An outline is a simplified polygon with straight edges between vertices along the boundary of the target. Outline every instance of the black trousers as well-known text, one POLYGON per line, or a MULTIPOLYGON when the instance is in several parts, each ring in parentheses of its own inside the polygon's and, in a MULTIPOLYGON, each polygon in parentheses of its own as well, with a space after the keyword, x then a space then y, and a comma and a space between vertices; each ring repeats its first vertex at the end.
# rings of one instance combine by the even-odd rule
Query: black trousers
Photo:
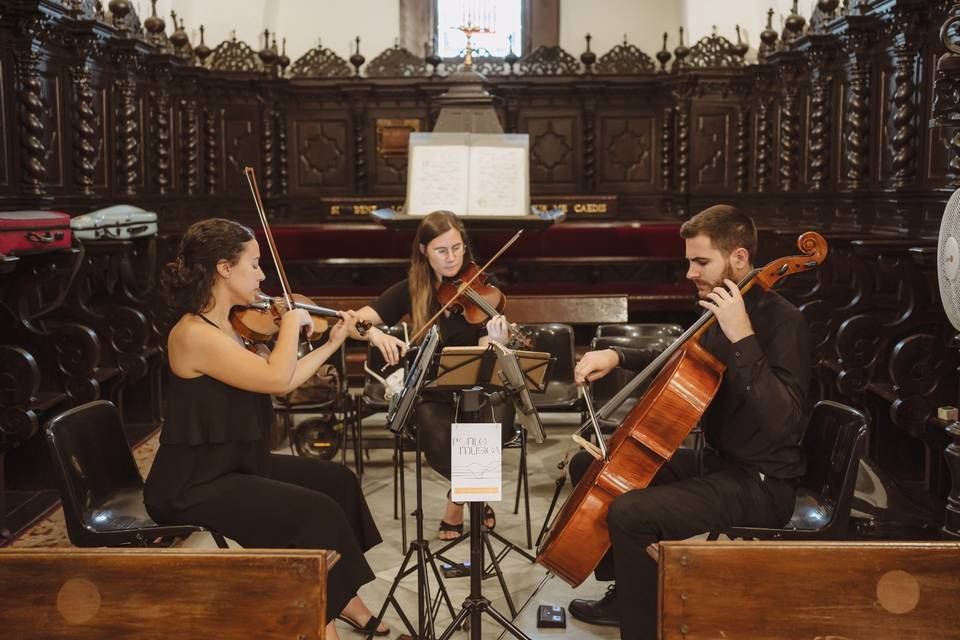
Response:
POLYGON ((246 548, 279 548, 334 549, 342 555, 327 576, 327 621, 333 620, 363 584, 372 581, 375 576, 362 553, 380 542, 381 538, 364 498, 357 477, 347 468, 337 463, 285 455, 270 454, 268 477, 239 473, 224 474, 214 481, 218 486, 217 497, 182 510, 170 511, 147 507, 152 518, 160 524, 194 524, 207 527, 224 535, 246 548))
MULTIPOLYGON (((421 449, 429 466, 448 480, 451 476, 451 445, 452 435, 450 425, 456 420, 453 393, 425 393, 418 406, 417 419, 417 427, 419 431, 421 449)), ((484 407, 481 411, 481 421, 500 422, 502 431, 502 443, 510 440, 514 434, 515 407, 508 401, 492 408, 484 407)))
MULTIPOLYGON (((651 640, 657 637, 657 563, 645 552, 648 545, 663 540, 678 540, 713 531, 722 531, 733 526, 780 527, 790 519, 794 507, 795 489, 791 483, 768 477, 762 480, 758 473, 733 465, 709 450, 704 452, 702 477, 695 451, 681 448, 656 474, 647 488, 630 491, 614 499, 608 512, 607 521, 612 547, 595 570, 597 580, 616 580, 622 640, 651 640)), ((579 452, 570 462, 571 479, 576 484, 593 459, 587 452, 579 452)))

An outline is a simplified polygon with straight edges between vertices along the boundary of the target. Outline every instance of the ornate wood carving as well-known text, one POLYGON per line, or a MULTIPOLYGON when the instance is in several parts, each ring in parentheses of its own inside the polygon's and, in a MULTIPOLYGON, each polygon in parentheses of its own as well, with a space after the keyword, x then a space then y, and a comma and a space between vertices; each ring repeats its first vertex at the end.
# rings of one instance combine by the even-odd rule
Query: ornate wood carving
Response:
POLYGON ((172 153, 171 112, 171 104, 170 97, 167 91, 162 88, 150 91, 150 97, 153 125, 153 142, 150 155, 153 162, 154 177, 157 189, 160 194, 166 194, 170 190, 172 181, 172 172, 171 157, 172 153))
POLYGON ((757 117, 756 167, 756 192, 767 192, 771 168, 771 158, 770 151, 773 143, 770 116, 772 101, 766 97, 761 97, 758 104, 757 117))
POLYGON ((673 131, 674 109, 671 107, 665 107, 662 114, 661 131, 661 185, 664 191, 669 191, 673 186, 673 131))
POLYGON ((554 182, 572 182, 574 178, 572 163, 574 152, 573 134, 574 122, 572 118, 529 118, 526 122, 527 130, 530 135, 530 166, 531 182, 549 183, 554 182))
POLYGON ((223 42, 214 49, 210 56, 208 65, 210 69, 218 71, 237 72, 258 72, 263 70, 263 64, 252 49, 245 42, 234 39, 223 42))
POLYGON ((205 190, 207 195, 215 195, 217 191, 218 162, 217 109, 211 107, 203 109, 204 125, 204 168, 205 190))
MULTIPOLYGON (((196 194, 198 187, 199 161, 199 136, 197 118, 197 102, 194 97, 180 99, 181 121, 181 150, 182 184, 184 192, 189 195, 196 194)), ((238 169, 242 171, 242 166, 238 169)))
POLYGON ((896 68, 894 79, 896 88, 893 97, 894 109, 892 128, 888 135, 891 142, 893 153, 893 186, 898 187, 907 187, 915 184, 917 173, 916 162, 919 134, 916 118, 919 109, 916 105, 918 94, 916 82, 919 41, 920 37, 916 31, 916 14, 899 12, 895 23, 902 32, 895 35, 894 62, 896 68))
POLYGON ((274 146, 274 130, 273 126, 274 122, 272 107, 264 105, 262 109, 261 135, 262 174, 261 178, 263 191, 263 195, 268 198, 274 194, 275 190, 275 176, 274 167, 275 163, 274 146))
POLYGON ((290 69, 290 77, 348 77, 354 74, 347 61, 328 48, 318 45, 293 63, 290 69))
POLYGON ((786 193, 795 190, 799 175, 800 135, 799 126, 800 119, 799 108, 799 90, 796 83, 799 72, 799 65, 795 62, 783 62, 779 67, 782 90, 781 95, 780 124, 780 189, 786 193))
POLYGON ((354 184, 356 193, 366 193, 367 187, 366 154, 367 156, 365 126, 365 117, 366 113, 363 105, 359 103, 355 103, 353 109, 353 137, 354 159, 354 184))
POLYGON ((596 188, 596 145, 595 130, 596 102, 592 99, 584 100, 583 117, 583 186, 587 193, 593 193, 596 188))
POLYGON ((655 71, 655 64, 649 56, 634 45, 627 43, 625 39, 622 44, 618 44, 600 58, 594 68, 596 74, 637 74, 655 71))
POLYGON ((690 49, 689 55, 677 60, 676 69, 688 69, 699 68, 703 69, 722 68, 738 68, 743 66, 743 58, 737 51, 736 46, 727 39, 715 33, 702 38, 690 49))
POLYGON ((296 185, 300 187, 336 186, 342 188, 347 187, 346 158, 346 151, 348 144, 348 125, 344 120, 302 121, 297 120, 294 127, 297 164, 296 185))
POLYGON ((75 185, 80 195, 88 196, 93 195, 97 164, 100 155, 101 133, 98 129, 98 117, 95 111, 95 92, 91 84, 91 78, 88 64, 89 48, 78 43, 76 63, 70 69, 73 87, 73 130, 74 136, 73 153, 74 161, 73 165, 75 185))
POLYGON ((22 19, 20 25, 21 32, 25 34, 27 40, 15 51, 18 82, 20 90, 17 94, 17 103, 19 114, 21 158, 21 182, 24 194, 32 196, 43 196, 46 191, 48 139, 46 123, 47 109, 43 95, 43 84, 38 67, 41 57, 35 47, 39 46, 38 40, 44 29, 41 19, 22 19))
POLYGON ((830 163, 831 133, 832 129, 830 104, 833 75, 826 67, 833 58, 825 46, 815 46, 805 52, 805 59, 810 71, 810 82, 809 145, 809 188, 813 191, 821 191, 829 187, 831 182, 830 163))
POLYGON ((676 111, 677 133, 677 189, 681 192, 687 192, 689 183, 690 142, 689 111, 689 103, 685 101, 684 103, 678 106, 676 111))
POLYGON ((750 130, 750 116, 749 112, 746 108, 742 107, 737 110, 736 137, 736 192, 743 193, 749 189, 749 166, 750 158, 749 154, 750 130))
POLYGON ((135 196, 137 192, 137 184, 140 177, 138 170, 140 146, 139 140, 140 128, 136 98, 137 83, 134 77, 128 77, 117 81, 115 85, 118 96, 116 119, 118 126, 118 191, 125 196, 135 196))
POLYGON ((655 125, 653 117, 619 118, 609 117, 603 119, 603 152, 604 162, 603 181, 610 182, 642 183, 652 186, 654 182, 653 167, 653 160, 655 152, 655 125))
POLYGON ((695 171, 695 182, 692 186, 693 190, 705 187, 713 189, 724 189, 728 184, 727 170, 730 144, 730 132, 731 126, 729 113, 699 113, 696 118, 696 131, 693 158, 693 164, 695 171))
POLYGON ((257 136, 255 114, 248 117, 224 117, 222 125, 224 129, 226 170, 225 175, 225 188, 232 191, 241 191, 248 188, 243 175, 244 166, 252 166, 258 170, 258 178, 260 178, 262 157, 261 152, 262 138, 258 141, 257 136))
POLYGON ((848 188, 854 190, 865 189, 868 185, 871 117, 870 96, 870 79, 872 66, 868 53, 874 41, 874 34, 864 25, 849 35, 844 46, 850 56, 849 81, 846 121, 847 126, 845 155, 847 163, 846 179, 848 188))
POLYGON ((578 73, 581 63, 559 46, 542 46, 519 60, 521 75, 572 75, 578 73))
POLYGON ((275 110, 273 116, 277 133, 277 171, 278 177, 279 195, 286 196, 289 188, 287 131, 285 126, 286 118, 284 112, 280 110, 275 110))
POLYGON ((367 75, 372 78, 377 77, 400 77, 425 76, 427 72, 427 66, 424 60, 416 56, 408 50, 397 45, 385 51, 369 62, 366 68, 367 75))

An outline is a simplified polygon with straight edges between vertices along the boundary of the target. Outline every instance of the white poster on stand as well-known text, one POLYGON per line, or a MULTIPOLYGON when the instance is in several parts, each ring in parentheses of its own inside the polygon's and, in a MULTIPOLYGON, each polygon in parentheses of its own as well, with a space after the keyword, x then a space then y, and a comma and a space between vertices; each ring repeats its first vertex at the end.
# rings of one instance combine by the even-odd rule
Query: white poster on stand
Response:
POLYGON ((451 478, 452 500, 459 502, 493 502, 502 500, 502 458, 501 427, 500 423, 456 423, 451 425, 452 432, 451 445, 451 478))

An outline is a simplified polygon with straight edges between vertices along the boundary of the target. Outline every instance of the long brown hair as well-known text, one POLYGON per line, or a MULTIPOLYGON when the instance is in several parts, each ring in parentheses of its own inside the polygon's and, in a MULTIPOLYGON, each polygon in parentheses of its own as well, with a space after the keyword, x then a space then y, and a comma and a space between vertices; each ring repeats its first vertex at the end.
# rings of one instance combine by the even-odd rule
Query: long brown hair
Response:
POLYGON ((408 284, 411 303, 412 330, 417 333, 435 311, 434 281, 435 275, 421 246, 425 248, 436 237, 452 229, 457 229, 464 245, 463 262, 464 266, 473 261, 472 250, 463 224, 453 212, 440 210, 433 212, 425 217, 418 226, 413 242, 408 277, 408 284))

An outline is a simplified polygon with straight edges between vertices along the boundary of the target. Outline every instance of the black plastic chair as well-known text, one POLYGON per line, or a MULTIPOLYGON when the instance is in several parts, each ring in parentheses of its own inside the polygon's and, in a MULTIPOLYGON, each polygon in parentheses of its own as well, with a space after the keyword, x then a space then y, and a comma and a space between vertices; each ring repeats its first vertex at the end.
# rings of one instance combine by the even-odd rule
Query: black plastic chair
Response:
POLYGON ((220 548, 227 548, 227 543, 221 535, 203 527, 190 525, 160 526, 146 512, 143 501, 143 482, 124 432, 117 407, 109 401, 99 400, 67 410, 51 419, 44 427, 51 457, 58 472, 61 498, 69 539, 76 547, 153 546, 168 546, 172 538, 186 538, 192 533, 209 532, 220 548))
POLYGON ((615 337, 649 339, 665 338, 671 341, 683 333, 683 328, 677 324, 645 323, 621 323, 617 324, 602 324, 597 326, 595 337, 615 337))
POLYGON ((524 324, 524 328, 532 338, 533 345, 530 350, 550 353, 554 359, 550 365, 545 378, 545 392, 531 394, 533 402, 538 411, 555 412, 569 412, 574 411, 583 413, 583 406, 574 380, 573 373, 576 358, 573 327, 567 324, 550 323, 546 324, 524 324))
MULTIPOLYGON (((721 533, 732 538, 790 540, 839 540, 845 538, 849 528, 850 514, 860 461, 866 447, 869 419, 862 413, 846 405, 831 401, 820 401, 815 405, 803 444, 808 469, 801 478, 798 486, 794 512, 789 522, 782 528, 735 527, 721 533)), ((719 534, 714 532, 707 537, 715 541, 719 534)))

